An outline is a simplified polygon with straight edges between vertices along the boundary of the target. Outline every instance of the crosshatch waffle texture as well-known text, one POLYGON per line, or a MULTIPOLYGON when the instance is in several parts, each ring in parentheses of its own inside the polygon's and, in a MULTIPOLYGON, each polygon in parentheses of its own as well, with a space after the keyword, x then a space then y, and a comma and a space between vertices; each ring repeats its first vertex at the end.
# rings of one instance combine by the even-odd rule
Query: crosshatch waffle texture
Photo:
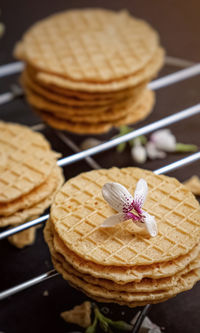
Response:
POLYGON ((0 181, 0 204, 12 201, 29 192, 41 184, 47 179, 56 163, 56 160, 59 155, 51 150, 50 146, 46 139, 39 133, 34 132, 28 128, 28 127, 16 124, 0 122, 0 149, 3 156, 4 165, 1 166, 0 181))
POLYGON ((200 278, 200 264, 199 260, 200 250, 199 240, 200 236, 199 205, 192 193, 175 179, 165 176, 158 176, 149 171, 136 168, 112 168, 108 170, 103 169, 83 173, 69 180, 57 194, 51 209, 50 218, 45 228, 45 238, 50 250, 54 266, 70 284, 84 292, 89 296, 99 301, 114 302, 132 307, 152 303, 160 302, 174 296, 178 293, 190 289, 200 278), (104 200, 101 194, 101 187, 108 182, 118 182, 127 187, 130 193, 134 193, 136 183, 142 177, 148 182, 149 192, 144 207, 146 211, 155 216, 158 226, 158 235, 152 239, 145 231, 140 229, 130 221, 124 222, 114 227, 106 229, 100 227, 105 219, 115 213, 104 200))
POLYGON ((8 216, 1 216, 0 214, 0 227, 6 226, 9 225, 13 225, 20 224, 35 218, 39 217, 51 204, 57 191, 59 190, 62 185, 64 181, 62 170, 60 167, 57 167, 56 174, 56 178, 54 184, 54 186, 52 192, 48 194, 45 198, 34 204, 23 209, 20 209, 14 213, 8 216))
POLYGON ((27 194, 18 198, 18 199, 12 201, 5 204, 0 204, 0 216, 7 216, 11 215, 20 210, 25 209, 31 207, 37 203, 40 202, 48 196, 55 190, 57 182, 59 170, 59 169, 56 165, 56 167, 52 172, 46 181, 39 186, 34 189, 27 194))
POLYGON ((199 204, 189 190, 175 179, 162 175, 158 176, 149 171, 144 171, 134 168, 127 168, 121 169, 113 168, 109 170, 100 170, 82 174, 68 181, 56 197, 51 209, 51 219, 57 233, 67 247, 79 256, 98 264, 130 266, 131 265, 146 265, 170 260, 185 254, 197 244, 200 235, 199 216, 199 204), (156 217, 159 233, 156 238, 150 238, 141 234, 140 230, 136 231, 135 226, 130 220, 117 226, 113 230, 100 228, 103 221, 114 213, 113 209, 103 200, 101 193, 101 188, 105 183, 114 181, 119 182, 123 185, 128 188, 129 192, 133 193, 137 182, 141 177, 147 181, 149 189, 148 198, 144 206, 145 210, 156 217))
POLYGON ((54 85, 56 88, 69 89, 73 92, 77 90, 77 95, 84 92, 95 93, 114 93, 114 92, 118 93, 123 90, 133 87, 132 88, 145 81, 149 81, 155 77, 163 64, 164 58, 164 50, 159 47, 153 57, 145 67, 134 75, 131 75, 123 79, 106 83, 90 83, 86 82, 72 81, 68 79, 63 77, 50 74, 45 72, 37 71, 31 68, 32 70, 31 72, 35 79, 37 81, 41 84, 54 89, 54 85))
POLYGON ((147 98, 146 88, 149 81, 156 76, 164 61, 164 49, 160 46, 157 32, 144 21, 134 18, 126 11, 117 12, 101 9, 85 9, 81 10, 72 10, 56 14, 37 23, 27 31, 17 44, 14 51, 15 56, 26 63, 26 67, 22 75, 21 80, 28 101, 35 111, 52 127, 81 134, 100 134, 108 131, 113 127, 135 123, 147 117, 154 105, 153 98, 147 98), (139 99, 143 100, 136 109, 136 104, 139 99))
POLYGON ((108 10, 98 9, 73 10, 53 15, 48 18, 37 23, 25 33, 22 40, 25 59, 34 66, 42 71, 52 73, 75 80, 104 82, 110 80, 119 79, 134 73, 141 69, 150 60, 158 45, 158 34, 145 22, 134 18, 124 11, 116 13, 108 10))
MULTIPOLYGON (((0 149, 1 153, 0 176, 0 227, 11 225, 18 225, 35 218, 41 215, 45 210, 51 204, 56 193, 60 188, 64 180, 61 168, 57 164, 57 158, 61 155, 52 151, 50 145, 43 135, 35 132, 25 126, 11 123, 0 122, 0 149)), ((29 231, 23 232, 9 238, 9 241, 14 245, 20 248, 33 242, 35 237, 35 230, 34 228, 29 231)))

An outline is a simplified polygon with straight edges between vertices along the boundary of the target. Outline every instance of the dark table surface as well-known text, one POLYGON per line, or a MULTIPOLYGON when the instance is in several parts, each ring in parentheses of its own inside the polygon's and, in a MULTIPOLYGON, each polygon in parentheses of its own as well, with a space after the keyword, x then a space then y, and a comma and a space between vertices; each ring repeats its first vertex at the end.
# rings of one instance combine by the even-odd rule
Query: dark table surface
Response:
MULTIPOLYGON (((24 31, 34 22, 54 12, 69 8, 92 7, 103 7, 117 9, 128 8, 133 15, 146 19, 159 31, 162 43, 166 50, 167 55, 199 63, 200 53, 200 45, 199 41, 200 29, 200 23, 199 19, 200 5, 199 0, 186 1, 180 0, 160 1, 156 0, 114 1, 48 1, 2 0, 0 6, 2 13, 0 21, 4 22, 6 29, 5 35, 0 41, 0 65, 13 61, 12 52, 14 44, 21 36, 24 31)), ((7 333, 44 332, 68 332, 72 329, 77 330, 76 326, 67 325, 59 316, 60 312, 70 308, 86 299, 83 294, 73 289, 60 277, 56 277, 17 294, 1 302, 0 307, 0 331, 7 333), (44 291, 48 291, 48 296, 44 296, 44 291)), ((6 240, 0 242, 0 289, 3 290, 47 271, 52 267, 47 247, 43 240, 42 229, 38 229, 37 234, 37 239, 34 245, 21 250, 15 249, 6 240)), ((159 325, 165 327, 165 333, 200 333, 200 282, 192 290, 181 294, 171 300, 153 306, 150 313, 150 318, 159 325)), ((134 128, 139 127, 200 102, 200 77, 195 77, 171 86, 157 91, 157 101, 153 114, 134 128)), ((18 122, 30 125, 38 124, 41 120, 35 116, 23 98, 22 98, 0 107, 0 119, 18 122)), ((196 116, 170 127, 180 142, 199 144, 199 117, 196 116)), ((96 155, 95 160, 103 167, 137 165, 132 161, 128 148, 121 156, 114 150, 96 155)), ((46 128, 42 131, 51 142, 54 149, 62 152, 65 157, 73 153, 55 134, 51 128, 46 128)), ((114 305, 106 305, 112 318, 124 318, 129 321, 138 309, 129 309, 114 305)), ((195 174, 199 174, 199 162, 170 173, 182 181, 195 174)), ((82 161, 64 168, 66 180, 83 171, 92 169, 86 162, 82 161)), ((149 161, 143 166, 148 169, 153 170, 187 155, 169 154, 165 160, 149 161)), ((18 76, 14 75, 1 80, 0 93, 6 92, 12 83, 17 82, 18 76)), ((180 69, 177 67, 166 65, 159 75, 162 76, 180 69)), ((78 144, 83 140, 83 136, 66 134, 78 144)), ((99 137, 105 140, 109 139, 116 133, 112 130, 109 134, 99 137)))

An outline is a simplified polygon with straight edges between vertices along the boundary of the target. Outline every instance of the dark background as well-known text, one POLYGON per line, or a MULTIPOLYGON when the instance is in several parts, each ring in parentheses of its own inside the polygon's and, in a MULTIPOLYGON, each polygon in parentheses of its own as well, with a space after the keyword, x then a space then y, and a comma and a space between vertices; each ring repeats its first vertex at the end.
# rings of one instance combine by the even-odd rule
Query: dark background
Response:
MULTIPOLYGON (((6 26, 5 36, 0 40, 0 64, 5 64, 14 60, 12 54, 14 43, 19 40, 23 32, 34 22, 54 12, 69 8, 92 7, 103 7, 117 9, 127 8, 134 15, 145 19, 159 31, 162 43, 168 55, 199 63, 200 53, 200 22, 199 18, 200 8, 199 0, 186 1, 182 0, 164 1, 157 0, 117 1, 58 1, 38 0, 32 1, 22 0, 14 1, 3 0, 0 4, 2 12, 0 19, 6 26)), ((7 333, 44 332, 67 332, 78 327, 67 325, 59 316, 60 312, 70 308, 86 299, 83 294, 69 287, 59 276, 11 297, 0 304, 0 331, 7 333), (45 297, 43 293, 47 290, 49 295, 45 297)), ((3 290, 47 271, 52 268, 47 247, 43 239, 42 230, 38 229, 36 243, 32 246, 19 251, 4 241, 0 242, 0 289, 3 290)), ((165 333, 200 333, 200 284, 197 284, 192 290, 184 293, 166 302, 153 306, 150 313, 150 318, 157 323, 165 328, 165 333)), ((200 93, 199 89, 200 83, 200 77, 195 77, 188 80, 157 91, 157 102, 153 114, 149 116, 147 120, 133 127, 137 128, 153 121, 174 113, 199 102, 200 93)), ((0 118, 9 121, 15 121, 30 125, 39 123, 40 119, 35 116, 22 98, 0 107, 0 118)), ((196 116, 170 127, 180 142, 199 144, 199 117, 196 116)), ((121 156, 114 150, 95 156, 95 160, 103 167, 137 165, 132 161, 128 148, 121 156)), ((55 149, 62 152, 65 157, 73 152, 62 143, 51 129, 47 128, 43 131, 55 149)), ((129 321, 138 309, 130 309, 109 305, 110 316, 114 318, 124 318, 129 321)), ((182 181, 195 174, 199 174, 199 162, 169 174, 182 181)), ((153 170, 185 156, 178 154, 169 154, 166 160, 148 161, 143 167, 153 170)), ((91 169, 86 162, 80 162, 64 168, 66 179, 76 175, 80 172, 91 169)), ((0 93, 8 91, 12 83, 17 82, 19 76, 15 75, 0 80, 0 93)), ((181 68, 167 65, 159 75, 162 76, 180 69, 181 68)), ((84 138, 80 136, 68 134, 78 145, 84 138)), ((108 139, 116 132, 112 131, 99 138, 108 139)))

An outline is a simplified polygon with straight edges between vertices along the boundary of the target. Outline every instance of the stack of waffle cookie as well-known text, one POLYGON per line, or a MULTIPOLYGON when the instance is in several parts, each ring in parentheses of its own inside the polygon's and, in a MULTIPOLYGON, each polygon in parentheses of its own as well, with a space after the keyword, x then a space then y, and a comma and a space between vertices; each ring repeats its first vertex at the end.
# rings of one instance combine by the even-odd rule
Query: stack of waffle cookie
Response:
POLYGON ((108 131, 111 127, 134 123, 146 117, 152 109, 154 102, 154 93, 147 89, 147 83, 157 74, 163 63, 164 51, 160 46, 158 34, 146 22, 133 18, 127 11, 117 12, 100 9, 86 9, 84 10, 73 10, 53 15, 48 18, 37 23, 26 32, 20 42, 16 45, 14 53, 17 58, 24 61, 26 66, 21 78, 28 102, 32 105, 46 122, 53 127, 78 133, 102 133, 108 131))
POLYGON ((113 168, 108 170, 101 170, 84 173, 68 181, 57 194, 51 209, 50 218, 45 228, 45 238, 50 250, 54 266, 71 285, 85 293, 90 297, 103 302, 113 302, 131 307, 164 301, 183 291, 190 289, 200 278, 200 246, 199 242, 200 234, 199 205, 192 193, 175 179, 163 175, 159 176, 145 170, 134 168, 127 168, 121 169, 113 168), (155 216, 158 227, 158 235, 152 238, 130 220, 119 224, 111 228, 101 228, 102 224, 106 218, 116 213, 104 200, 101 194, 101 187, 108 182, 119 182, 127 188, 130 193, 134 193, 136 184, 140 178, 144 178, 148 184, 149 192, 144 207, 145 211, 155 216))
MULTIPOLYGON (((0 197, 0 227, 22 224, 26 221, 36 218, 41 215, 44 211, 51 203, 57 190, 60 188, 64 180, 62 173, 62 169, 56 165, 59 154, 51 150, 50 145, 43 135, 35 132, 25 126, 11 123, 6 123, 1 121, 0 124, 0 197)), ((35 229, 33 228, 11 237, 10 241, 17 246, 22 247, 34 241, 35 229)))

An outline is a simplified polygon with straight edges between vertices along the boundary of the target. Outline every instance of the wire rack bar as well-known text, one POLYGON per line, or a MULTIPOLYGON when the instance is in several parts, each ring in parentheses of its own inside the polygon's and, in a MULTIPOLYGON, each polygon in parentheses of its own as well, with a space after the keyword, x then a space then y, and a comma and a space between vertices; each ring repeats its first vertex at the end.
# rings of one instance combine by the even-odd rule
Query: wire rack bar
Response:
MULTIPOLYGON (((64 134, 58 131, 55 131, 56 135, 70 148, 76 153, 80 152, 81 151, 77 145, 68 137, 64 134)), ((85 160, 92 169, 100 169, 101 167, 94 159, 90 157, 86 157, 85 160)))
MULTIPOLYGON (((56 276, 58 274, 55 269, 48 272, 43 274, 42 274, 35 278, 29 280, 25 282, 14 287, 8 289, 0 293, 0 300, 2 300, 9 296, 11 296, 27 288, 44 281, 48 278, 56 276)), ((198 152, 180 160, 176 162, 170 164, 162 168, 158 169, 153 172, 156 174, 163 174, 191 163, 195 161, 200 158, 200 152, 198 152)), ((28 227, 38 224, 37 220, 32 221, 11 229, 7 231, 0 234, 0 240, 16 233, 23 230, 19 229, 17 228, 24 226, 26 227, 24 229, 30 228, 28 227)), ((44 221, 48 219, 49 215, 46 215, 42 217, 44 221)), ((38 222, 42 224, 42 221, 38 222)))
MULTIPOLYGON (((153 172, 156 174, 163 174, 174 170, 192 163, 200 159, 200 150, 199 152, 192 154, 189 156, 177 161, 170 164, 164 167, 158 169, 153 172)), ((7 230, 0 233, 0 240, 2 240, 21 231, 25 230, 32 227, 42 223, 46 221, 49 217, 49 213, 45 215, 40 217, 40 218, 30 221, 18 226, 7 230)))
POLYGON ((170 74, 162 78, 155 80, 148 84, 148 88, 154 90, 156 90, 167 86, 178 82, 192 77, 200 74, 200 64, 196 64, 196 65, 190 67, 176 72, 172 74, 170 74))
MULTIPOLYGON (((176 72, 155 80, 149 83, 148 86, 149 89, 156 90, 178 82, 192 77, 200 74, 200 64, 197 64, 190 67, 176 72)), ((24 67, 23 68, 23 63, 19 62, 14 63, 1 66, 0 67, 0 78, 9 75, 19 72, 21 72, 24 67)), ((22 90, 18 85, 18 89, 21 91, 16 94, 16 92, 11 90, 11 91, 5 93, 0 95, 0 105, 2 105, 9 102, 18 97, 24 95, 22 90)), ((181 64, 186 62, 186 61, 179 59, 177 59, 177 63, 181 64)), ((171 58, 170 62, 171 61, 177 58, 168 57, 168 62, 171 58)))
POLYGON ((8 64, 0 66, 0 78, 11 75, 19 73, 24 69, 24 63, 19 61, 17 62, 15 62, 8 64))
POLYGON ((2 94, 0 94, 0 105, 2 105, 6 103, 11 102, 14 98, 15 100, 15 94, 14 96, 13 92, 10 91, 2 94))
POLYGON ((170 56, 166 56, 165 59, 165 65, 169 65, 178 67, 185 68, 192 66, 196 64, 196 62, 194 62, 184 59, 170 56))
POLYGON ((54 269, 46 273, 40 275, 16 286, 11 288, 10 289, 6 291, 1 293, 0 296, 0 300, 2 300, 19 292, 24 290, 41 282, 56 276, 60 274, 54 269))
POLYGON ((164 118, 160 120, 154 122, 139 129, 133 131, 125 135, 121 136, 99 145, 81 152, 72 155, 59 160, 58 163, 59 166, 65 166, 76 162, 86 158, 86 157, 100 153, 104 151, 112 148, 120 144, 120 143, 128 141, 137 137, 138 136, 142 135, 147 134, 153 131, 172 124, 198 114, 200 113, 200 103, 196 105, 195 105, 177 113, 164 118))
POLYGON ((187 157, 172 163, 166 166, 162 167, 161 168, 156 170, 154 173, 158 175, 167 173, 173 170, 173 171, 183 166, 188 165, 198 160, 200 160, 200 151, 198 152, 193 154, 187 157))
POLYGON ((7 230, 0 233, 0 240, 2 240, 6 238, 19 232, 23 231, 32 227, 40 224, 44 222, 49 218, 49 214, 46 214, 36 219, 22 224, 18 226, 7 230))
POLYGON ((139 316, 136 321, 134 327, 132 331, 132 333, 137 333, 139 330, 144 320, 150 309, 152 305, 151 304, 147 304, 140 313, 139 316))
POLYGON ((43 123, 40 123, 30 126, 31 129, 35 131, 41 131, 46 128, 46 125, 43 123))

